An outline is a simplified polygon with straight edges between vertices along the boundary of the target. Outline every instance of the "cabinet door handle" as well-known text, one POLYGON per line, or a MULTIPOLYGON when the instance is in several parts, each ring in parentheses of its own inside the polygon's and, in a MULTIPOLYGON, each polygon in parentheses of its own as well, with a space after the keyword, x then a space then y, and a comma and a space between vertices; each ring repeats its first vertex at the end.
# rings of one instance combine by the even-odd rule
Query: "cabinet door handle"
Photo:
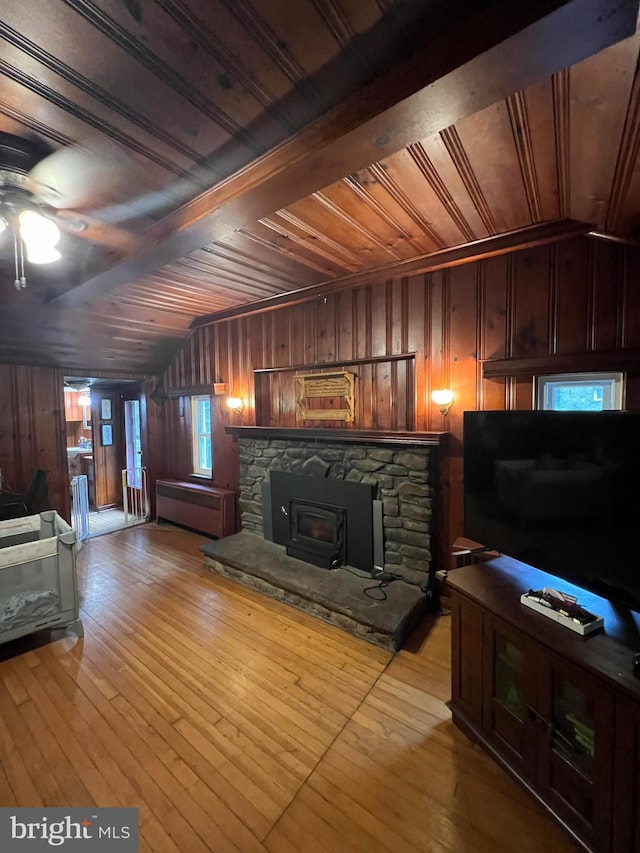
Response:
POLYGON ((547 731, 549 725, 548 721, 531 706, 527 704, 527 713, 531 721, 538 724, 543 731, 547 731))

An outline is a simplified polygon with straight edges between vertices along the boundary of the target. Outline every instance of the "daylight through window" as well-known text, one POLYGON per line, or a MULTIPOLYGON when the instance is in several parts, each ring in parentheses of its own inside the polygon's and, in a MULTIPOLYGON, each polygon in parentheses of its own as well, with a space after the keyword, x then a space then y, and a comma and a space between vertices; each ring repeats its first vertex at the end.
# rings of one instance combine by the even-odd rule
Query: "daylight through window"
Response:
POLYGON ((194 473, 206 476, 211 476, 212 472, 211 414, 211 404, 209 395, 199 395, 192 398, 193 457, 194 473))
POLYGON ((538 377, 536 385, 536 408, 541 409, 559 411, 596 411, 616 409, 622 409, 623 397, 623 373, 578 373, 576 374, 560 374, 538 377))

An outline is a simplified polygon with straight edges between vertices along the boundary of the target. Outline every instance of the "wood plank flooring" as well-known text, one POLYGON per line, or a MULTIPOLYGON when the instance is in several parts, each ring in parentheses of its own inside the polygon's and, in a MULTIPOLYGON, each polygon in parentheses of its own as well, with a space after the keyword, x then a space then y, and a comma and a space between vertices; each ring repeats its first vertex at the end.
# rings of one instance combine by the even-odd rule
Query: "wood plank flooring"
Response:
POLYGON ((445 616, 421 627, 408 647, 396 656, 205 570, 198 546, 204 539, 187 531, 150 524, 86 541, 79 556, 80 588, 85 638, 62 633, 0 645, 0 804, 4 806, 127 806, 140 808, 141 850, 159 853, 210 851, 217 853, 399 853, 415 851, 441 853, 533 853, 541 850, 568 853, 578 848, 510 778, 454 728, 444 702, 449 696, 449 621, 445 616))
POLYGON ((108 509, 100 512, 94 511, 89 512, 88 517, 89 537, 100 536, 106 533, 110 533, 136 524, 143 523, 142 519, 132 512, 130 512, 127 517, 122 509, 108 509))

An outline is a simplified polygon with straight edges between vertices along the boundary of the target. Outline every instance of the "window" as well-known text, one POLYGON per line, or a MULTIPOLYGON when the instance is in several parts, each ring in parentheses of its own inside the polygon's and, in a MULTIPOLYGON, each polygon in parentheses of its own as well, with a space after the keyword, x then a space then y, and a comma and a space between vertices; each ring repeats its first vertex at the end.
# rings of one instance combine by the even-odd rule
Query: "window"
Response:
POLYGON ((127 476, 127 485, 133 488, 140 489, 142 480, 142 457, 140 411, 140 404, 138 400, 126 400, 124 404, 125 422, 125 445, 127 476))
POLYGON ((206 395, 199 395, 191 398, 192 416, 193 456, 194 473, 205 476, 211 476, 212 472, 211 420, 211 412, 210 397, 206 395))
POLYGON ((583 411, 597 411, 622 408, 623 390, 623 373, 578 373, 576 374, 561 374, 537 377, 536 386, 536 407, 540 409, 560 411, 578 410, 583 411))

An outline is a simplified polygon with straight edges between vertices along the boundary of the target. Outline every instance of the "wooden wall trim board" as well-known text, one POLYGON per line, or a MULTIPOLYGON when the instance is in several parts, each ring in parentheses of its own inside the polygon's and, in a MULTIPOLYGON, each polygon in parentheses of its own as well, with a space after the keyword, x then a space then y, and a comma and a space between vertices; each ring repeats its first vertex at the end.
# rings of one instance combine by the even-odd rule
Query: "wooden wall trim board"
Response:
POLYGON ((592 226, 587 223, 566 219, 538 224, 503 234, 495 235, 456 247, 428 253, 408 260, 398 261, 373 269, 369 269, 320 283, 316 285, 254 302, 247 306, 242 306, 200 317, 192 322, 192 329, 230 319, 322 297, 333 292, 385 279, 392 280, 398 277, 407 277, 481 260, 587 234, 592 226))
POLYGON ((162 395, 155 395, 158 396, 164 396, 167 398, 171 399, 188 396, 205 395, 213 395, 214 391, 213 384, 197 384, 192 386, 170 388, 162 395))
MULTIPOLYGON (((397 354, 380 356, 364 359, 342 360, 334 362, 322 362, 317 368, 334 368, 352 366, 365 363, 370 364, 382 362, 389 362, 412 359, 417 354, 414 352, 405 352, 397 354)), ((278 367, 262 368, 254 370, 254 374, 262 374, 306 370, 310 369, 308 364, 299 364, 290 366, 278 367)))
POLYGON ((640 371, 640 348, 629 348, 620 350, 567 353, 543 355, 526 358, 500 359, 491 359, 482 362, 482 374, 485 379, 492 379, 510 376, 519 377, 529 377, 542 374, 567 373, 586 371, 640 371))
POLYGON ((277 438, 281 436, 288 440, 293 440, 350 443, 367 444, 398 444, 406 446, 429 446, 446 448, 447 432, 442 431, 426 432, 395 432, 380 430, 373 431, 365 430, 289 428, 254 426, 241 427, 237 426, 227 426, 224 432, 237 438, 277 438))

